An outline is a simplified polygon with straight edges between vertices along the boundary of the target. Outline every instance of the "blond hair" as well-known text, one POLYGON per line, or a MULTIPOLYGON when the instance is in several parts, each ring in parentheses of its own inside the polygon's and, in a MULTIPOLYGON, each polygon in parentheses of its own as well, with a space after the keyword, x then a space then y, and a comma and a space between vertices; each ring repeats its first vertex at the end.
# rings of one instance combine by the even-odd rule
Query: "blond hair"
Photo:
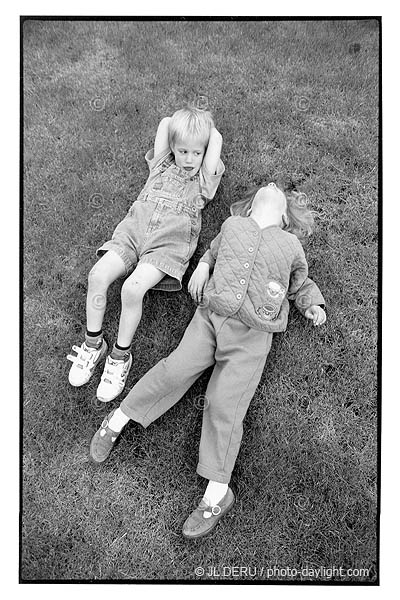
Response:
MULTIPOLYGON (((291 190, 286 192, 280 188, 285 195, 287 203, 287 221, 283 225, 282 229, 290 232, 297 236, 302 243, 311 235, 314 227, 314 212, 308 208, 308 200, 305 194, 291 190)), ((234 202, 230 207, 231 215, 239 215, 245 217, 249 216, 253 201, 256 194, 263 186, 256 186, 247 191, 241 200, 234 202)))
POLYGON ((211 128, 214 127, 214 122, 210 111, 200 109, 188 104, 187 106, 175 112, 172 117, 169 126, 168 140, 171 148, 178 142, 190 138, 195 139, 205 146, 208 144, 211 128))

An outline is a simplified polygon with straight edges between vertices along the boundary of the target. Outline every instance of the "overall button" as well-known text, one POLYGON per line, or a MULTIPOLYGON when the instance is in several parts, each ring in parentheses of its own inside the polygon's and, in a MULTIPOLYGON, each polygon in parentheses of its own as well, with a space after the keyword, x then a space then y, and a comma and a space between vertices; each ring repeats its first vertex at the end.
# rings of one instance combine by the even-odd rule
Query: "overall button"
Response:
POLYGON ((254 250, 254 248, 253 247, 249 247, 248 250, 251 254, 254 250))
POLYGON ((239 301, 242 297, 242 294, 240 293, 239 292, 236 296, 236 297, 239 301))
POLYGON ((249 264, 247 261, 244 265, 244 266, 246 269, 249 268, 249 264))
POLYGON ((247 281, 243 278, 241 279, 240 280, 240 284, 244 285, 246 282, 247 281))

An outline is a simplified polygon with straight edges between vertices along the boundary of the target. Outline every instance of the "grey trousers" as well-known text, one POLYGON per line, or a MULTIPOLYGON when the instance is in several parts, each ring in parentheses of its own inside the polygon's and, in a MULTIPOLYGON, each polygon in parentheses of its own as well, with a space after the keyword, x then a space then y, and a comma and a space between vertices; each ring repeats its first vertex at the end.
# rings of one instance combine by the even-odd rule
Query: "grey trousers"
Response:
POLYGON ((253 329, 234 318, 221 316, 204 307, 197 309, 178 347, 166 358, 161 360, 140 379, 119 406, 128 417, 146 427, 177 403, 196 380, 209 366, 215 365, 207 387, 204 400, 203 417, 197 472, 202 477, 222 483, 228 483, 239 451, 243 432, 243 419, 260 380, 271 345, 273 334, 253 329))

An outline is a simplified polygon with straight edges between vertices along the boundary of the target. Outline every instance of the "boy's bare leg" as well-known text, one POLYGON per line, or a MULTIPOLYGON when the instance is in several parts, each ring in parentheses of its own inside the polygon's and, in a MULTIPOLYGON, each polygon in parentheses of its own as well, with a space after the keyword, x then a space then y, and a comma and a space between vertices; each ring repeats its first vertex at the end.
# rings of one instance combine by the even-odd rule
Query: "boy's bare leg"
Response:
POLYGON ((128 347, 131 343, 142 315, 142 310, 143 298, 146 292, 157 284, 166 274, 152 265, 147 263, 139 263, 133 273, 128 277, 124 283, 121 294, 122 306, 117 342, 118 346, 123 347, 128 347))
POLYGON ((110 250, 103 256, 102 256, 89 273, 88 282, 88 289, 86 306, 87 318, 87 330, 95 332, 101 330, 106 306, 107 292, 109 286, 117 279, 125 274, 126 270, 125 265, 121 257, 114 250, 110 250))
POLYGON ((77 354, 70 354, 66 357, 73 363, 68 376, 70 384, 76 387, 80 387, 89 381, 95 369, 105 356, 108 348, 101 331, 106 304, 107 291, 110 284, 125 273, 125 266, 121 257, 115 252, 110 250, 96 263, 90 272, 88 277, 87 312, 87 329, 84 342, 80 347, 73 345, 72 350, 77 354))
POLYGON ((124 389, 133 360, 130 350, 131 343, 142 314, 142 305, 144 294, 164 277, 164 273, 152 265, 139 263, 133 273, 126 280, 123 285, 121 294, 122 306, 117 342, 113 346, 110 356, 107 357, 102 377, 96 393, 98 399, 104 402, 109 402, 119 395, 124 389))

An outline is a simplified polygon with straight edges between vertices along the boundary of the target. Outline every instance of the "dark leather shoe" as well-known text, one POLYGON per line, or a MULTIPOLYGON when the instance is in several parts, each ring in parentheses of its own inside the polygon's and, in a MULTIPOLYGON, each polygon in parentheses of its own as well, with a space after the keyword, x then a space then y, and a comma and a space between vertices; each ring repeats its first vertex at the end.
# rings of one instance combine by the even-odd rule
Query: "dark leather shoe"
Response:
POLYGON ((94 435, 90 445, 90 456, 93 462, 98 463, 102 463, 107 459, 113 448, 116 441, 120 434, 120 432, 115 432, 109 428, 108 424, 116 409, 113 409, 103 421, 100 427, 94 435))
POLYGON ((226 494, 219 503, 212 507, 208 505, 202 499, 198 506, 190 515, 183 525, 183 537, 190 539, 196 539, 207 535, 216 526, 218 522, 233 506, 235 502, 235 497, 229 486, 226 494), (213 513, 207 518, 203 517, 205 512, 213 513))

